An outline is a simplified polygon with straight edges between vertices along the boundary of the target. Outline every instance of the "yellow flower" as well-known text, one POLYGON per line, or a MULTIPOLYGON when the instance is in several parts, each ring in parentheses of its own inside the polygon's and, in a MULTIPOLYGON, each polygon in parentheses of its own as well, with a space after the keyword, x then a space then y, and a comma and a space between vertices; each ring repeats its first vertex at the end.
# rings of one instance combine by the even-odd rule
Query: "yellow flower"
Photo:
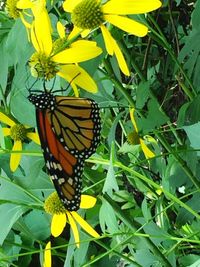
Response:
MULTIPOLYGON (((65 226, 67 222, 70 224, 76 245, 79 249, 80 243, 80 239, 78 230, 77 223, 90 235, 96 238, 100 236, 79 214, 75 211, 68 211, 65 209, 56 192, 52 194, 46 199, 44 209, 45 207, 46 212, 53 214, 51 225, 51 234, 55 237, 57 237, 62 233, 65 226)), ((96 198, 93 197, 88 195, 81 195, 81 199, 80 208, 87 209, 94 207, 96 203, 96 198)), ((51 244, 52 243, 48 242, 45 249, 44 258, 44 267, 50 267, 51 265, 51 255, 50 251, 51 247, 51 244)))
MULTIPOLYGON (((155 157, 155 154, 148 148, 143 139, 139 138, 139 142, 146 158, 149 159, 147 158, 151 158, 155 157)), ((130 113, 131 120, 133 125, 135 129, 135 133, 138 134, 138 129, 134 116, 135 109, 133 108, 131 108, 130 113)), ((154 139, 152 138, 150 139, 153 140, 154 143, 154 139)))
POLYGON ((101 29, 107 51, 109 55, 115 54, 119 65, 122 71, 126 75, 130 75, 128 68, 122 53, 117 43, 108 30, 105 25, 106 21, 121 29, 131 34, 141 37, 145 36, 148 32, 148 28, 144 25, 138 22, 127 17, 126 15, 135 14, 140 14, 152 11, 160 7, 162 3, 158 0, 112 0, 108 1, 94 0, 65 0, 63 7, 66 12, 70 12, 72 15, 72 21, 75 26, 73 31, 75 35, 76 34, 82 31, 82 35, 87 35, 90 31, 96 28, 100 27, 101 29))
POLYGON ((28 39, 30 42, 30 31, 31 25, 35 16, 40 16, 41 12, 45 9, 46 4, 46 0, 33 0, 35 1, 27 0, 6 0, 6 9, 9 16, 14 19, 21 18, 21 20, 25 27, 27 31, 28 39))
POLYGON ((77 86, 79 86, 87 91, 95 93, 97 91, 97 87, 94 81, 85 70, 77 65, 78 62, 82 62, 93 58, 101 54, 102 50, 96 46, 96 42, 89 41, 83 40, 79 40, 74 42, 69 45, 71 41, 65 36, 65 32, 64 28, 61 23, 57 23, 57 28, 60 38, 53 43, 51 35, 51 26, 50 26, 48 14, 45 12, 37 17, 34 22, 32 26, 31 33, 31 40, 36 51, 31 57, 29 62, 31 69, 32 75, 38 77, 43 77, 48 80, 58 75, 67 80, 71 85, 75 92, 75 95, 78 95, 77 86))
POLYGON ((43 13, 43 11, 46 6, 46 0, 17 0, 17 8, 22 10, 27 9, 31 9, 33 14, 35 17, 41 13, 42 11, 43 13))
MULTIPOLYGON (((40 144, 39 138, 38 134, 34 132, 30 132, 28 128, 31 128, 23 125, 24 124, 17 123, 1 112, 0 113, 0 121, 5 124, 6 124, 11 127, 6 128, 4 127, 2 128, 4 136, 9 136, 13 139, 14 143, 12 150, 13 152, 22 150, 22 142, 26 139, 28 138, 35 142, 35 143, 40 144)), ((14 172, 17 168, 18 167, 22 156, 21 153, 11 153, 10 162, 10 169, 14 172)))

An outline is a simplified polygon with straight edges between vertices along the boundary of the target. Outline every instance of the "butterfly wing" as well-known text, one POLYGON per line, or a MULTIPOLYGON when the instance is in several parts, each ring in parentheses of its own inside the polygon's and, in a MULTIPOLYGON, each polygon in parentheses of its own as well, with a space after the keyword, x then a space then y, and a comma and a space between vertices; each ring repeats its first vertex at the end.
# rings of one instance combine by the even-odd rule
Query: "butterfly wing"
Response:
POLYGON ((85 159, 89 157, 95 151, 100 139, 100 131, 101 127, 100 120, 99 109, 96 103, 92 100, 79 98, 56 96, 56 103, 53 109, 36 109, 36 114, 38 130, 45 160, 47 168, 58 194, 66 208, 70 211, 77 210, 80 205, 81 188, 82 184, 81 179, 85 159))
POLYGON ((69 211, 77 210, 80 206, 81 186, 81 178, 83 170, 83 166, 84 162, 77 158, 68 151, 64 149, 62 144, 57 138, 47 117, 48 110, 36 110, 36 114, 38 129, 44 156, 47 168, 58 194, 61 200, 65 206, 69 211))
POLYGON ((66 150, 70 151, 76 157, 85 159, 91 156, 95 151, 99 143, 100 139, 100 133, 101 127, 99 109, 98 105, 93 100, 81 98, 56 96, 56 107, 53 113, 49 113, 49 119, 52 123, 53 130, 59 140, 63 145, 66 150))

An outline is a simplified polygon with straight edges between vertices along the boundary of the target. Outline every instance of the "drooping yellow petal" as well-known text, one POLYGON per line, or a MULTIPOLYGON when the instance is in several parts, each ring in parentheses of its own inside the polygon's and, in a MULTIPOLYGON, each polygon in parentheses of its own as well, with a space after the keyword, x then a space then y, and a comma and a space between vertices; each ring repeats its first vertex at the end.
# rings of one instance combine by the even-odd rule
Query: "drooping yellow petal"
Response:
POLYGON ((32 23, 31 30, 31 41, 34 47, 37 52, 40 52, 40 48, 39 43, 36 36, 35 29, 34 25, 32 23))
MULTIPOLYGON (((27 29, 30 29, 31 28, 31 24, 26 21, 22 13, 20 13, 20 17, 22 21, 22 22, 27 29)), ((30 35, 29 38, 30 40, 30 35)), ((29 34, 29 33, 28 32, 28 34, 29 34)))
POLYGON ((58 237, 63 231, 64 228, 66 224, 66 214, 62 213, 60 214, 54 214, 52 219, 51 226, 51 233, 54 237, 58 237))
POLYGON ((0 122, 2 122, 10 126, 14 126, 16 123, 12 120, 6 115, 4 113, 0 112, 0 122))
POLYGON ((71 82, 69 79, 69 73, 72 81, 72 79, 73 79, 72 83, 75 84, 89 92, 94 93, 98 92, 97 91, 97 86, 93 79, 91 77, 84 69, 77 65, 73 64, 74 65, 71 64, 67 65, 62 66, 58 74, 60 76, 71 82))
POLYGON ((58 21, 57 24, 57 31, 59 35, 60 38, 64 38, 66 36, 65 32, 65 28, 64 27, 60 21, 58 21))
POLYGON ((138 129, 137 126, 134 116, 135 109, 133 108, 131 108, 130 111, 130 116, 131 120, 136 132, 138 133, 138 129))
POLYGON ((114 53, 116 56, 119 66, 121 70, 125 75, 130 76, 130 73, 127 65, 123 55, 116 41, 113 38, 113 45, 114 53))
MULTIPOLYGON (((19 165, 21 158, 22 154, 20 152, 18 153, 11 153, 10 162, 10 167, 11 171, 13 171, 14 172, 17 168, 19 165)), ((13 147, 12 151, 21 151, 22 149, 22 142, 20 141, 15 141, 13 147)))
POLYGON ((84 209, 88 209, 91 208, 95 206, 96 202, 97 199, 95 197, 87 195, 81 195, 81 199, 80 208, 84 209))
POLYGON ((49 241, 46 246, 44 252, 44 260, 43 267, 51 267, 52 262, 51 261, 51 242, 49 241))
POLYGON ((17 8, 20 9, 28 9, 32 8, 34 4, 33 3, 32 1, 28 0, 19 0, 16 5, 17 8))
POLYGON ((128 76, 130 75, 130 73, 127 66, 126 62, 122 53, 117 43, 110 33, 104 25, 101 25, 101 28, 105 44, 108 54, 113 55, 115 53, 119 66, 123 73, 128 76))
POLYGON ((146 35, 148 31, 148 28, 144 25, 134 20, 130 19, 126 17, 115 15, 104 15, 105 19, 110 22, 110 23, 123 30, 131 34, 135 35, 139 37, 142 37, 146 35))
POLYGON ((66 0, 63 4, 63 9, 67 12, 72 12, 76 5, 80 3, 82 0, 66 0))
POLYGON ((83 44, 83 45, 72 47, 65 50, 59 53, 52 57, 52 60, 56 62, 65 64, 70 63, 77 63, 85 61, 93 58, 96 57, 102 53, 101 47, 100 49, 99 47, 92 45, 88 46, 83 44))
POLYGON ((144 154, 147 159, 155 157, 155 154, 150 150, 142 139, 140 139, 141 149, 143 150, 144 154))
POLYGON ((28 132, 26 136, 30 139, 36 143, 40 145, 40 141, 39 136, 37 133, 29 132, 28 132))
POLYGON ((79 248, 80 244, 80 241, 78 229, 75 221, 71 214, 73 213, 71 212, 69 212, 67 211, 68 220, 70 225, 71 226, 74 237, 75 242, 77 247, 79 248))
POLYGON ((5 136, 9 136, 10 134, 10 128, 2 128, 3 134, 5 136))
POLYGON ((75 220, 87 233, 96 238, 100 237, 100 236, 86 221, 76 212, 72 211, 71 214, 75 220))
POLYGON ((31 40, 37 52, 42 52, 49 56, 52 50, 52 46, 51 27, 50 20, 46 9, 44 8, 40 13, 35 19, 34 23, 31 29, 31 40), (41 26, 42 24, 42 28, 41 26))
POLYGON ((46 8, 46 0, 37 0, 32 2, 34 3, 34 4, 32 8, 33 16, 34 14, 35 19, 39 17, 46 8))
POLYGON ((145 13, 158 9, 163 4, 158 0, 110 0, 104 5, 103 5, 102 9, 104 14, 117 14, 121 15, 132 14, 140 14, 145 13))
POLYGON ((110 33, 106 27, 102 24, 101 27, 103 37, 105 44, 106 49, 109 55, 113 55, 114 52, 113 47, 113 39, 110 33))

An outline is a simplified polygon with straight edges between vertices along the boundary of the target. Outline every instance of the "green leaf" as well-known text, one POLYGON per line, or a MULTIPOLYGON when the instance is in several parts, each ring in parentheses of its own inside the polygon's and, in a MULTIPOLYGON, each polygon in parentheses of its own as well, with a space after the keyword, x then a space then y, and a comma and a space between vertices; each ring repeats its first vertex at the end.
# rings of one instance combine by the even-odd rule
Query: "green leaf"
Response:
MULTIPOLYGON (((179 265, 180 264, 183 266, 188 266, 186 267, 193 266, 190 264, 194 264, 199 261, 199 255, 191 254, 187 255, 182 256, 184 257, 180 257, 179 261, 179 265)), ((197 265, 196 267, 198 267, 197 265)))
POLYGON ((183 125, 189 125, 194 124, 200 121, 200 104, 199 106, 200 100, 200 95, 197 95, 193 101, 189 103, 184 104, 181 108, 179 112, 178 125, 179 127, 183 125))
POLYGON ((1 204, 0 207, 0 214, 2 214, 0 222, 0 230, 1 228, 0 235, 0 245, 2 245, 6 237, 14 224, 22 215, 27 209, 23 208, 20 206, 14 204, 10 204, 6 203, 7 204, 1 204))
POLYGON ((168 118, 162 111, 159 104, 155 98, 153 98, 149 100, 147 106, 148 106, 148 110, 146 116, 137 120, 139 128, 139 130, 142 129, 144 133, 145 132, 147 131, 147 132, 151 131, 157 127, 158 127, 165 123, 169 120, 168 118))
POLYGON ((149 86, 150 88, 150 82, 148 81, 146 82, 142 82, 138 85, 136 96, 136 108, 138 109, 142 109, 147 101, 150 95, 149 86))
POLYGON ((109 195, 113 195, 112 194, 113 189, 114 191, 118 191, 119 190, 117 182, 115 177, 115 173, 113 165, 114 161, 114 143, 112 143, 112 145, 110 157, 110 162, 106 178, 103 188, 102 192, 105 193, 107 192, 109 195))
MULTIPOLYGON (((180 208, 176 219, 176 222, 179 227, 185 225, 187 223, 192 223, 194 217, 191 213, 187 211, 183 208, 180 208)), ((186 204, 194 210, 194 211, 199 212, 200 210, 199 201, 200 203, 200 194, 198 193, 197 193, 193 195, 192 198, 185 203, 186 204)))
POLYGON ((152 219, 151 213, 148 207, 146 198, 145 197, 142 203, 142 207, 141 205, 142 212, 146 221, 147 222, 152 219))
POLYGON ((107 202, 103 200, 103 202, 99 212, 99 219, 101 228, 104 233, 107 232, 111 233, 112 234, 118 231, 118 225, 116 216, 114 211, 111 205, 107 202))
POLYGON ((157 260, 156 256, 151 253, 150 250, 149 250, 145 248, 139 250, 137 250, 136 253, 134 253, 135 258, 137 262, 138 263, 143 267, 155 266, 155 263, 157 267, 162 267, 162 264, 157 260))
POLYGON ((191 145, 191 147, 199 151, 197 151, 197 155, 200 156, 200 134, 199 135, 200 131, 200 122, 197 123, 189 126, 186 126, 182 127, 185 131, 190 141, 191 145))

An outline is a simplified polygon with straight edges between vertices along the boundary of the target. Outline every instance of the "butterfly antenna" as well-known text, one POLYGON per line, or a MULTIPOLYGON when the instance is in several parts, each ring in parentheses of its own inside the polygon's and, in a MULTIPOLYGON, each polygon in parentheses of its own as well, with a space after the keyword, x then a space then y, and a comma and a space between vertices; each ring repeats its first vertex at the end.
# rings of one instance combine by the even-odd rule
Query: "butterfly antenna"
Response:
MULTIPOLYGON (((36 90, 32 90, 32 89, 37 82, 38 82, 38 77, 33 83, 30 88, 28 87, 29 88, 26 87, 29 93, 29 94, 33 92, 34 91, 36 90)), ((38 91, 37 89, 36 91, 38 91)))
POLYGON ((43 87, 46 94, 47 92, 48 91, 46 87, 46 82, 44 78, 43 81, 43 87))
MULTIPOLYGON (((67 90, 71 84, 81 73, 79 71, 79 73, 75 75, 69 83, 66 89, 67 90)), ((64 91, 63 88, 61 90, 57 90, 53 91, 54 93, 63 92, 64 91)))
POLYGON ((52 92, 55 84, 56 79, 56 75, 53 79, 52 89, 51 87, 50 92, 51 93, 52 92))

